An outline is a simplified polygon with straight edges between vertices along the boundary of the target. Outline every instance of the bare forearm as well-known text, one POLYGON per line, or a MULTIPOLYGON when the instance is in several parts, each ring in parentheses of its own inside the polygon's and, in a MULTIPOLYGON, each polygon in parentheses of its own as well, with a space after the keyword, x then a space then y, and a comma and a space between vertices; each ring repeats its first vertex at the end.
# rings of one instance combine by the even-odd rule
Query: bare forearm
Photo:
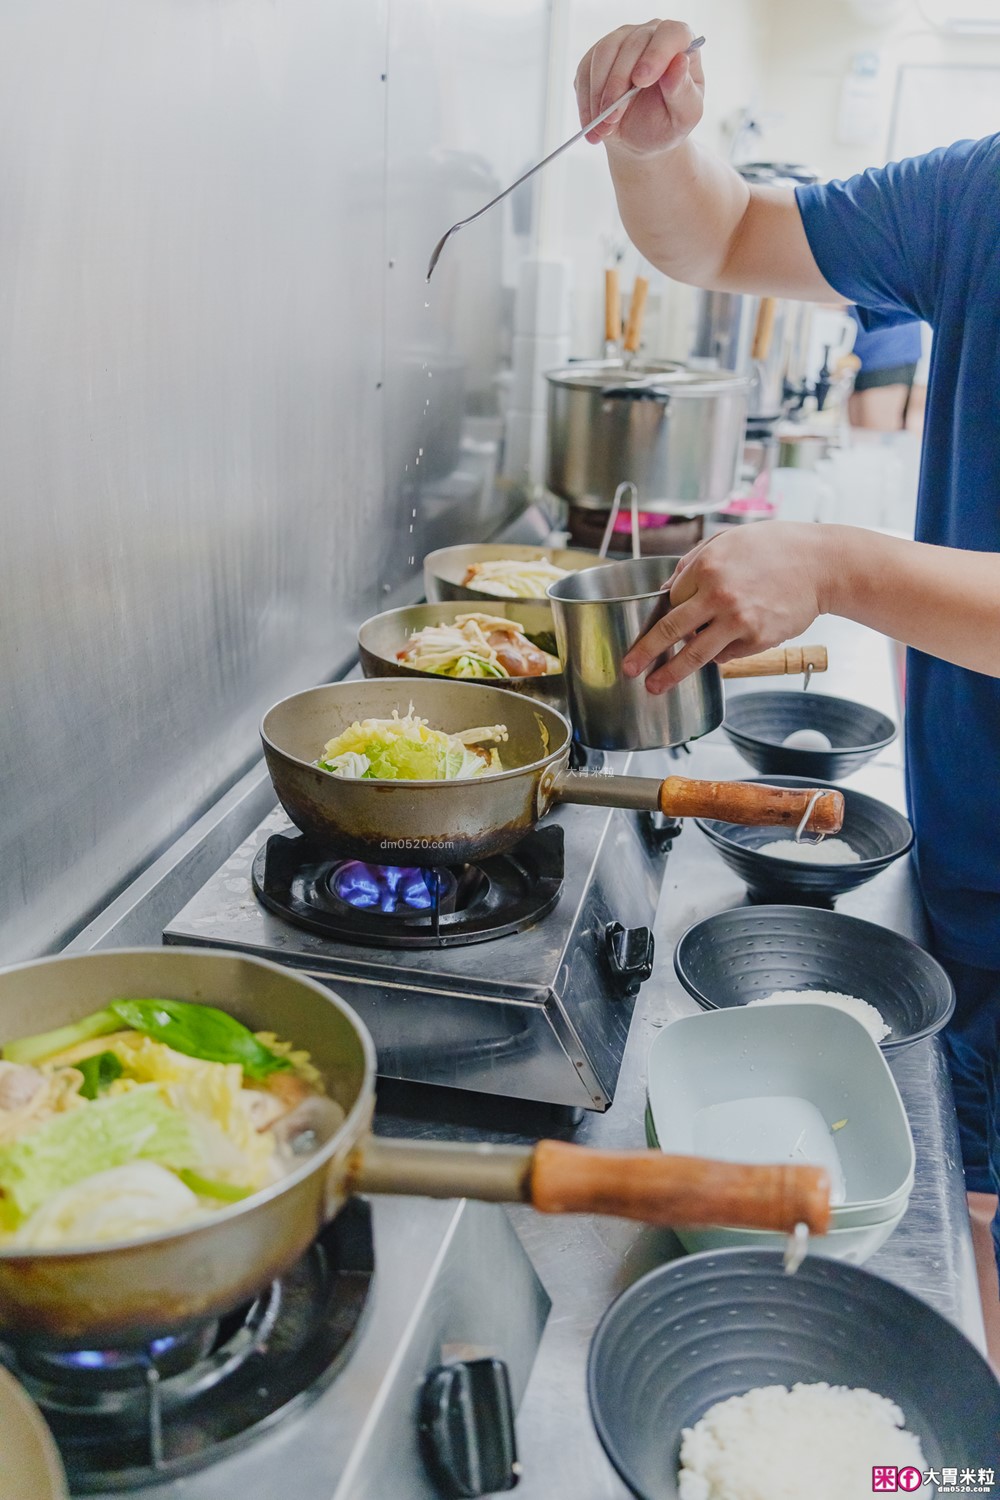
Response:
POLYGON ((921 651, 986 675, 1000 677, 1000 556, 912 542, 849 527, 823 527, 824 581, 820 594, 823 611, 851 618, 921 651))
POLYGON ((677 281, 708 289, 839 303, 844 299, 825 282, 812 254, 792 190, 750 187, 732 168, 688 139, 679 146, 657 155, 637 156, 609 141, 607 151, 621 217, 630 238, 650 263, 677 281))
POLYGON ((630 238, 648 261, 675 280, 702 287, 719 287, 737 234, 751 199, 747 185, 733 169, 688 140, 673 150, 650 156, 636 156, 608 142, 607 151, 621 219, 630 238))
POLYGON ((835 302, 843 300, 824 280, 809 245, 793 192, 787 189, 749 187, 731 167, 694 144, 689 137, 702 118, 704 81, 700 51, 692 51, 693 34, 688 26, 675 21, 651 21, 643 25, 622 27, 597 43, 580 62, 575 81, 581 124, 586 125, 636 87, 640 92, 587 136, 590 142, 605 142, 621 215, 631 239, 651 263, 675 279, 710 289, 835 302))

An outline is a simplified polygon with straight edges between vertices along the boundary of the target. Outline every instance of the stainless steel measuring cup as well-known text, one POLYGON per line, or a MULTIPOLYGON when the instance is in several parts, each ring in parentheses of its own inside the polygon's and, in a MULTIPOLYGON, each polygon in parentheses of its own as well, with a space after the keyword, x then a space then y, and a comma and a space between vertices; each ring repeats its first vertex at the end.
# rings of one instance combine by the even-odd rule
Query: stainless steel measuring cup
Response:
MULTIPOLYGON (((647 691, 644 678, 626 678, 621 665, 631 646, 670 610, 669 593, 660 589, 670 581, 681 559, 674 557, 649 557, 614 563, 572 574, 549 587, 559 650, 565 676, 569 713, 581 741, 587 746, 607 750, 643 750, 682 745, 717 728, 724 718, 724 695, 720 671, 714 663, 701 668, 675 687, 657 696, 647 691)), ((682 648, 680 642, 657 659, 659 666, 682 648)))

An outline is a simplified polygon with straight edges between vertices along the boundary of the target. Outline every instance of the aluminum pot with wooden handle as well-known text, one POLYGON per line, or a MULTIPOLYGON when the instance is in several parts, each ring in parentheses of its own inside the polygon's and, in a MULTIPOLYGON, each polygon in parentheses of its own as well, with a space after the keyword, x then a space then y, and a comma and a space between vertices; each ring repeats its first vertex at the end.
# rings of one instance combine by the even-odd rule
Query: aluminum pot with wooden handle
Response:
POLYGON ((672 776, 665 780, 570 771, 571 728, 566 719, 549 705, 479 684, 429 677, 346 681, 307 690, 279 702, 263 717, 261 735, 266 761, 277 794, 290 819, 318 845, 364 861, 434 867, 472 863, 514 847, 556 802, 659 811, 669 816, 715 818, 735 823, 795 827, 814 801, 807 826, 814 832, 837 833, 843 820, 843 796, 836 792, 793 791, 735 782, 700 782, 672 776), (504 771, 466 780, 438 781, 349 779, 320 770, 316 764, 327 742, 358 721, 387 718, 410 707, 433 727, 454 734, 482 726, 506 726, 507 740, 499 746, 504 771))
MULTIPOLYGON (((406 606, 375 615, 364 622, 357 633, 360 661, 365 678, 394 677, 439 680, 442 675, 415 668, 398 658, 414 634, 428 627, 453 624, 470 613, 486 614, 516 623, 532 643, 551 654, 558 654, 555 627, 551 606, 547 600, 495 600, 474 604, 466 601, 406 606)), ((768 677, 827 671, 827 651, 822 645, 782 647, 727 663, 720 670, 723 678, 768 677)), ((496 678, 489 685, 551 704, 562 713, 568 711, 565 674, 561 671, 537 676, 496 678)))
POLYGON ((291 969, 222 950, 163 948, 108 951, 39 961, 0 972, 0 1042, 75 1022, 117 998, 153 996, 217 1005, 255 1031, 273 1031, 308 1051, 338 1109, 317 1110, 312 1122, 315 1146, 296 1169, 271 1187, 193 1223, 138 1241, 90 1247, 31 1249, 0 1245, 0 1339, 22 1346, 97 1348, 143 1345, 223 1314, 255 1295, 298 1260, 323 1226, 353 1193, 396 1193, 530 1203, 543 1212, 601 1212, 663 1225, 706 1223, 790 1230, 800 1221, 822 1234, 829 1223, 829 1181, 822 1168, 742 1166, 650 1152, 601 1152, 548 1140, 531 1147, 463 1146, 375 1138, 369 1133, 374 1105, 375 1051, 369 1034, 357 1015, 330 990, 291 969))
MULTIPOLYGON (((365 678, 404 676, 424 680, 439 680, 443 674, 416 669, 398 658, 414 633, 429 627, 454 624, 471 613, 483 614, 510 621, 517 625, 534 645, 555 656, 557 648, 552 610, 547 600, 494 600, 475 602, 464 601, 406 606, 374 616, 363 623, 358 632, 359 655, 365 678)), ((489 685, 538 699, 563 711, 566 707, 564 674, 560 672, 535 676, 496 678, 489 685)))

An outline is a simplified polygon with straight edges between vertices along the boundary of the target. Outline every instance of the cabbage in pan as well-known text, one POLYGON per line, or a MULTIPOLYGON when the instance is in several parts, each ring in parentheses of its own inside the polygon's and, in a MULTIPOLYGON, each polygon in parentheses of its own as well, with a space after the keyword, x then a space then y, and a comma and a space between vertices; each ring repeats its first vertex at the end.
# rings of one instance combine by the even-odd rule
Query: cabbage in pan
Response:
POLYGON ((300 1162, 303 1142, 307 1152, 338 1128, 344 1112, 322 1092, 322 1081, 306 1055, 268 1033, 256 1035, 224 1011, 176 999, 120 999, 66 1027, 6 1043, 0 1063, 0 1249, 26 1250, 133 1240, 198 1221, 273 1184, 300 1162))
POLYGON ((508 739, 506 727, 501 725, 474 728, 456 735, 430 728, 428 721, 414 714, 412 703, 406 715, 401 717, 397 709, 389 719, 369 719, 355 723, 328 742, 317 764, 321 769, 347 779, 412 780, 464 780, 503 770, 502 762, 492 743, 508 739))

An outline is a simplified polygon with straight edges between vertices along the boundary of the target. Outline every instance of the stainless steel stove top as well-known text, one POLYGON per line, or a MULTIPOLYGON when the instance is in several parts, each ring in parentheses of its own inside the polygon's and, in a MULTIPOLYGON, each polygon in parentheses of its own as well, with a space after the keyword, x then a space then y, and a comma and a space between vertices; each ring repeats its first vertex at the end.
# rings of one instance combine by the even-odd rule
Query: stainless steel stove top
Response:
MULTIPOLYGON (((167 926, 164 942, 232 947, 297 967, 332 987, 357 1009, 373 1034, 382 1077, 592 1110, 606 1110, 613 1098, 638 987, 649 971, 652 927, 665 867, 667 843, 648 814, 575 806, 556 809, 540 827, 561 830, 564 846, 563 890, 551 910, 527 928, 466 946, 403 948, 339 941, 306 929, 265 908, 251 886, 254 860, 270 835, 295 832, 277 808, 167 926)), ((664 771, 665 755, 608 757, 615 770, 664 771)))
POLYGON ((88 1491, 102 1500, 133 1494, 156 1500, 267 1500, 287 1494, 305 1500, 438 1500, 447 1492, 432 1480, 419 1430, 422 1394, 428 1377, 445 1365, 453 1374, 460 1363, 492 1358, 505 1364, 515 1407, 521 1402, 550 1303, 504 1211, 498 1205, 399 1198, 372 1202, 376 1268, 364 1314, 342 1369, 298 1415, 288 1415, 223 1458, 187 1476, 134 1488, 88 1491))

